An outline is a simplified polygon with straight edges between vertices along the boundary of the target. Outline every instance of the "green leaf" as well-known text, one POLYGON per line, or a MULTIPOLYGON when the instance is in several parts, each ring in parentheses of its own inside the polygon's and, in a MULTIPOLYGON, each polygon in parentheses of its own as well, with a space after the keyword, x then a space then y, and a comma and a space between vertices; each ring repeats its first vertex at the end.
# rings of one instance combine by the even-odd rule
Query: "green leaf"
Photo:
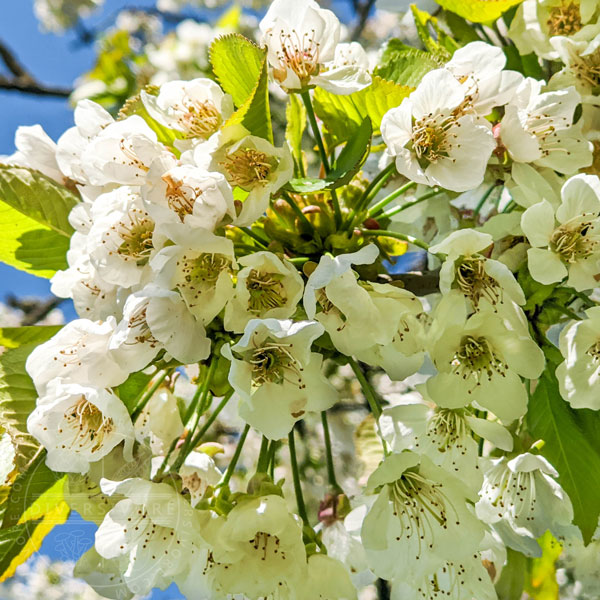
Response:
POLYGON ((56 334, 63 327, 58 325, 56 326, 36 326, 10 327, 0 328, 0 346, 7 348, 16 348, 23 345, 35 343, 40 344, 48 340, 56 334))
POLYGON ((513 600, 520 599, 525 586, 528 567, 529 559, 519 552, 507 547, 507 562, 502 569, 501 576, 495 585, 499 600, 513 600))
POLYGON ((366 118, 360 126, 355 135, 348 141, 333 165, 332 169, 324 179, 308 178, 293 179, 287 184, 286 189, 299 193, 312 193, 328 189, 334 189, 347 184, 361 168, 369 154, 372 131, 370 119, 366 118))
MULTIPOLYGON (((127 100, 121 109, 118 114, 118 120, 122 120, 133 115, 137 115, 144 119, 148 126, 156 133, 158 141, 174 149, 174 143, 176 139, 181 139, 182 137, 179 133, 163 125, 154 119, 148 112, 141 98, 140 93, 127 100)), ((145 91, 151 95, 157 95, 159 89, 155 86, 146 86, 145 91)))
POLYGON ((127 380, 116 388, 117 395, 126 406, 130 414, 132 413, 144 391, 156 373, 151 374, 147 374, 143 372, 137 372, 130 375, 127 380))
POLYGON ((420 40, 428 51, 445 59, 449 59, 459 46, 444 30, 439 27, 437 19, 425 11, 418 9, 416 5, 412 3, 411 10, 420 40))
POLYGON ((286 123, 285 138, 289 145, 295 160, 302 160, 302 140, 304 132, 306 128, 306 110, 303 104, 300 100, 297 94, 290 94, 288 103, 286 107, 286 123))
POLYGON ((21 469, 35 454, 39 447, 36 441, 28 432, 26 422, 29 415, 34 409, 38 395, 31 379, 25 370, 25 363, 28 356, 37 344, 27 344, 14 349, 9 349, 0 355, 0 421, 5 429, 11 436, 16 449, 16 464, 21 469))
POLYGON ((560 396, 557 380, 553 373, 554 366, 550 366, 552 370, 544 373, 530 399, 527 417, 529 432, 535 438, 543 439, 545 443, 539 452, 555 467, 559 474, 558 480, 570 498, 574 508, 574 522, 581 530, 585 544, 589 542, 597 526, 600 512, 600 455, 587 438, 577 421, 577 411, 571 408, 560 396))
POLYGON ((68 268, 66 254, 69 248, 69 239, 63 235, 49 228, 40 226, 38 222, 26 216, 0 201, 0 229, 2 233, 0 240, 0 261, 12 266, 18 269, 40 277, 50 278, 59 270, 68 268))
POLYGON ((446 9, 455 13, 464 18, 476 23, 481 23, 494 21, 500 17, 506 11, 522 2, 522 0, 436 0, 439 5, 446 9))
POLYGON ((7 529, 15 526, 30 507, 62 478, 63 474, 52 471, 46 465, 46 451, 40 451, 38 455, 27 469, 18 475, 10 489, 5 511, 0 529, 7 529))
POLYGON ((403 100, 412 92, 414 88, 397 84, 379 77, 375 76, 370 86, 358 92, 347 95, 334 95, 320 88, 315 89, 313 100, 316 114, 323 122, 334 145, 341 143, 352 138, 367 117, 371 120, 374 135, 380 133, 381 120, 387 111, 400 105, 403 100))
POLYGON ((559 586, 556 577, 556 563, 562 552, 562 546, 552 535, 549 530, 544 535, 537 540, 542 550, 542 556, 531 560, 529 579, 525 588, 529 596, 533 600, 559 600, 559 586))
POLYGON ((240 108, 253 93, 263 69, 266 52, 251 41, 240 34, 233 33, 219 37, 213 42, 210 48, 210 61, 215 75, 224 91, 232 96, 235 106, 240 108))
POLYGON ((0 530, 0 574, 6 572, 9 568, 13 559, 21 552, 26 545, 36 527, 41 521, 30 521, 6 530, 0 530))
POLYGON ((424 75, 430 71, 442 67, 445 61, 431 53, 407 46, 397 39, 392 39, 387 42, 378 65, 374 70, 374 74, 382 78, 405 86, 416 87, 420 82, 424 75))
POLYGON ((21 167, 0 165, 0 201, 32 219, 44 228, 50 229, 69 238, 74 231, 68 220, 68 215, 78 201, 77 197, 64 186, 60 185, 44 175, 36 171, 21 167))
POLYGON ((266 55, 265 55, 259 77, 251 94, 235 113, 226 121, 226 126, 242 125, 253 135, 263 138, 273 144, 273 135, 270 108, 269 100, 268 81, 268 68, 266 55))

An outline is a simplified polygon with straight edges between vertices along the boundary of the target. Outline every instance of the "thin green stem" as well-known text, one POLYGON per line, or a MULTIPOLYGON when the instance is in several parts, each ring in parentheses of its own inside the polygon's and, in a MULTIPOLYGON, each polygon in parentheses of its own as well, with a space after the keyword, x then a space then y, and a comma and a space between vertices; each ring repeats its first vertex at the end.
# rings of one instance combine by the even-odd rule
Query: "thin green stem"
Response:
POLYGON ((288 436, 290 456, 293 480, 294 487, 298 511, 300 516, 305 524, 305 525, 309 525, 306 509, 301 488, 300 477, 297 460, 296 453, 294 433, 293 427, 288 436))
POLYGON ((286 258, 287 261, 297 266, 302 266, 311 259, 308 257, 296 257, 294 258, 286 258))
POLYGON ((354 208, 352 208, 343 226, 344 230, 351 228, 357 215, 361 213, 368 205, 371 199, 376 196, 379 191, 387 182, 390 177, 394 172, 395 168, 395 163, 392 162, 373 179, 357 203, 354 208))
POLYGON ((374 218, 391 202, 403 194, 410 189, 416 186, 416 182, 409 182, 396 190, 381 200, 368 210, 367 215, 368 218, 374 218))
POLYGON ((368 381, 360 366, 356 360, 349 357, 348 362, 356 376, 358 380, 364 395, 375 418, 378 421, 382 413, 382 409, 378 399, 371 385, 368 381))
POLYGON ((341 489, 336 479, 335 472, 332 450, 332 447, 330 433, 326 411, 321 411, 321 419, 324 433, 324 437, 326 458, 328 477, 329 483, 331 487, 337 490, 341 489))
POLYGON ((263 435, 257 463, 256 472, 267 472, 268 468, 269 460, 269 440, 263 435))
POLYGON ((282 197, 288 204, 301 222, 305 224, 309 231, 314 231, 314 228, 312 224, 293 199, 288 193, 283 192, 282 197))
POLYGON ((329 162, 324 144, 317 122, 309 92, 305 91, 300 93, 300 95, 306 108, 307 114, 315 140, 317 144, 322 163, 326 174, 330 173, 330 167, 329 162))
POLYGON ((239 229, 243 231, 250 237, 256 241, 261 247, 265 249, 268 247, 266 241, 262 239, 256 234, 248 227, 239 227, 239 229))
POLYGON ((268 468, 269 474, 272 480, 274 479, 274 471, 276 459, 276 452, 280 444, 280 440, 272 440, 269 450, 269 464, 268 468))
POLYGON ((220 413, 224 408, 233 395, 233 389, 222 398, 222 399, 213 412, 195 436, 192 442, 192 448, 196 447, 211 426, 217 418, 220 413))
MULTIPOLYGON (((480 437, 478 444, 478 456, 483 456, 484 438, 480 437)), ((486 420, 488 415, 487 411, 483 411, 480 418, 486 420)))
POLYGON ((151 398, 158 389, 168 375, 169 371, 164 371, 155 381, 148 391, 144 394, 136 406, 131 415, 132 422, 134 423, 144 409, 146 405, 151 398))
MULTIPOLYGON (((309 92, 305 91, 300 94, 306 108, 307 114, 314 137, 316 141, 323 166, 326 174, 329 174, 331 170, 328 157, 318 125, 309 92)), ((334 216, 336 227, 339 229, 342 223, 342 215, 338 198, 335 190, 330 191, 334 212, 334 216)))
POLYGON ((250 425, 246 424, 245 428, 240 436, 236 449, 232 458, 229 464, 226 472, 220 484, 222 486, 227 486, 232 476, 242 451, 247 436, 250 429, 250 425))
POLYGON ((421 248, 425 250, 429 250, 429 245, 424 241, 409 235, 387 230, 373 230, 361 229, 361 234, 366 237, 389 237, 405 241, 421 248))
POLYGON ((378 217, 382 217, 389 218, 418 204, 438 195, 442 194, 445 190, 438 190, 436 191, 432 191, 418 197, 414 200, 401 205, 395 207, 389 211, 381 213, 378 217))
POLYGON ((473 214, 473 218, 476 219, 485 203, 494 190, 496 186, 494 183, 488 190, 487 190, 479 201, 475 209, 473 214))

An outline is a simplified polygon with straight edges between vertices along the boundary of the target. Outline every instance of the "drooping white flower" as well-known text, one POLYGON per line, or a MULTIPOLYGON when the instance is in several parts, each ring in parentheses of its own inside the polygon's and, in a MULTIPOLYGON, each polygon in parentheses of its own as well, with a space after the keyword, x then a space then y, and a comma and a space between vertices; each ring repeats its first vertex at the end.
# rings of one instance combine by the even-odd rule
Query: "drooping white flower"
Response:
POLYGON ((160 123, 183 134, 185 139, 207 139, 219 130, 222 124, 230 117, 234 110, 233 103, 230 95, 224 93, 218 84, 207 78, 198 78, 190 81, 170 81, 162 85, 157 96, 141 91, 141 98, 150 115, 160 123))
POLYGON ((515 302, 520 305, 525 304, 525 298, 522 290, 510 270, 502 263, 484 256, 482 252, 493 244, 493 239, 490 234, 478 232, 472 229, 463 229, 453 232, 442 241, 430 247, 430 252, 447 254, 440 271, 440 291, 445 295, 452 289, 457 289, 469 300, 475 310, 479 310, 480 302, 495 307, 499 304, 503 304, 505 300, 515 302))
POLYGON ((527 208, 545 199, 554 206, 560 205, 560 189, 564 183, 565 179, 553 170, 548 168, 537 168, 526 163, 515 162, 512 166, 510 179, 506 185, 513 200, 522 207, 527 208))
POLYGON ((95 548, 99 555, 106 559, 126 557, 126 568, 123 573, 123 578, 128 588, 136 594, 147 594, 154 586, 164 589, 177 577, 185 573, 200 554, 206 555, 201 535, 200 516, 172 487, 163 483, 155 483, 139 478, 132 478, 119 483, 103 480, 102 485, 103 491, 111 495, 115 493, 123 497, 107 515, 95 534, 95 548))
MULTIPOLYGON (((285 500, 281 496, 270 495, 244 498, 226 515, 214 523, 214 532, 210 535, 211 553, 205 567, 196 567, 196 571, 203 571, 210 580, 216 598, 241 593, 250 600, 258 600, 265 597, 295 598, 295 591, 305 585, 307 569, 305 548, 302 539, 302 523, 298 517, 290 513, 285 500)), ((184 594, 188 588, 179 584, 184 594)), ((190 597, 194 587, 190 587, 190 597)))
POLYGON ((62 184, 65 183, 65 178, 58 165, 56 159, 56 152, 57 148, 56 144, 47 134, 40 125, 32 126, 19 126, 15 134, 15 145, 18 151, 2 162, 25 167, 39 171, 48 177, 62 184))
POLYGON ((106 127, 114 122, 112 116, 101 106, 90 100, 81 100, 75 107, 74 116, 75 126, 67 130, 59 139, 57 143, 56 158, 60 170, 69 178, 80 183, 90 183, 84 167, 83 155, 91 139, 95 137, 106 127))
POLYGON ((155 282, 161 287, 178 290, 193 315, 205 325, 209 323, 218 315, 234 293, 233 275, 236 267, 233 242, 225 237, 219 237, 205 231, 199 230, 192 232, 191 230, 178 236, 179 244, 168 246, 159 251, 153 259, 151 265, 156 273, 155 282))
POLYGON ((166 152, 164 147, 158 142, 156 134, 140 116, 135 115, 122 120, 113 122, 105 127, 94 137, 88 143, 81 157, 82 167, 91 185, 119 184, 126 185, 142 185, 145 181, 151 163, 162 154, 166 152))
POLYGON ((600 104, 597 94, 600 87, 600 32, 592 41, 575 41, 567 37, 561 36, 552 37, 550 41, 565 66, 562 70, 552 76, 549 83, 550 89, 558 89, 573 86, 580 93, 583 103, 600 104))
POLYGON ((136 420, 135 425, 136 438, 141 442, 147 441, 154 455, 165 455, 172 440, 180 437, 184 429, 175 395, 166 387, 161 387, 153 394, 136 420))
POLYGON ((587 319, 569 323, 561 332, 559 340, 561 352, 565 360, 556 368, 556 374, 559 384, 562 397, 575 409, 586 408, 594 410, 600 410, 600 398, 598 394, 598 387, 600 379, 600 307, 592 307, 586 311, 587 319))
POLYGON ((397 107, 387 112, 382 120, 381 131, 388 153, 394 158, 398 172, 416 182, 460 192, 476 188, 483 180, 488 161, 496 145, 490 126, 486 121, 465 111, 466 90, 450 71, 443 69, 437 69, 426 74, 414 92, 397 107), (444 94, 439 93, 440 88, 444 90, 444 94))
POLYGON ((277 82, 287 91, 302 91, 317 85, 335 94, 348 94, 359 90, 370 84, 370 77, 361 67, 355 64, 344 65, 343 55, 336 56, 336 48, 340 39, 341 25, 334 13, 329 10, 320 8, 318 4, 312 0, 300 0, 292 4, 284 0, 274 0, 260 24, 261 42, 267 46, 269 63, 273 69, 273 75, 277 82))
POLYGON ((474 438, 474 434, 490 442, 500 449, 510 451, 513 445, 510 433, 499 423, 475 417, 471 412, 463 408, 453 409, 437 407, 431 408, 425 403, 407 403, 384 409, 380 422, 382 434, 393 451, 412 450, 426 455, 437 465, 457 477, 474 491, 478 492, 483 481, 483 476, 479 466, 479 458, 478 445, 474 438))
POLYGON ((91 210, 93 222, 86 241, 90 262, 102 279, 109 283, 127 288, 140 284, 149 269, 148 263, 154 250, 154 237, 155 223, 146 210, 139 194, 134 187, 122 186, 113 191, 103 194, 95 201, 91 210))
POLYGON ((456 560, 449 560, 435 571, 421 577, 401 579, 397 579, 392 582, 391 600, 435 600, 442 598, 449 600, 461 600, 465 598, 476 598, 480 600, 497 600, 497 594, 489 574, 483 564, 479 553, 456 560))
POLYGON ((561 536, 573 518, 573 509, 570 500, 562 488, 555 480, 558 474, 544 457, 528 453, 524 453, 510 460, 505 457, 491 460, 485 472, 485 479, 476 508, 477 517, 488 523, 497 523, 502 520, 518 533, 521 528, 537 539, 549 529, 555 536, 561 536))
POLYGON ((61 32, 66 29, 73 26, 82 18, 87 16, 92 12, 103 4, 105 0, 35 0, 34 5, 34 11, 36 16, 46 30, 54 32, 61 32))
POLYGON ((222 136, 217 136, 207 143, 197 146, 194 152, 194 162, 208 170, 221 172, 232 187, 237 187, 246 192, 241 211, 234 221, 237 226, 249 226, 268 209, 270 197, 293 177, 293 159, 287 143, 280 148, 274 146, 265 139, 247 134, 245 128, 233 128, 222 136))
POLYGON ((226 346, 222 352, 232 361, 229 380, 240 399, 239 413, 242 418, 271 439, 279 439, 287 435, 295 423, 308 412, 319 412, 329 408, 337 401, 337 392, 322 373, 322 355, 311 351, 312 342, 325 331, 320 324, 313 321, 294 322, 289 320, 263 319, 253 319, 247 324, 243 336, 230 350, 226 346))
POLYGON ((293 315, 303 292, 304 284, 302 279, 294 265, 270 252, 266 251, 261 251, 242 257, 238 262, 243 267, 238 273, 234 296, 225 306, 224 325, 226 329, 237 333, 242 332, 250 320, 256 318, 288 319, 293 315))
POLYGON ((101 388, 117 386, 125 380, 129 373, 118 364, 109 350, 109 342, 116 326, 115 317, 110 317, 104 322, 95 322, 85 319, 74 320, 67 324, 51 339, 35 348, 28 357, 25 368, 33 380, 39 394, 44 394, 49 381, 59 377, 74 383, 101 388))
POLYGON ((40 397, 33 412, 29 415, 27 423, 28 430, 47 450, 46 463, 52 470, 85 473, 89 468, 90 462, 98 461, 105 456, 119 443, 125 442, 125 458, 131 461, 134 438, 133 426, 126 407, 115 394, 104 388, 95 388, 72 383, 58 379, 52 381, 48 386, 45 394, 40 397))
POLYGON ((198 229, 213 231, 221 224, 225 217, 234 218, 235 214, 233 195, 231 189, 224 176, 217 172, 210 172, 191 164, 180 164, 172 157, 164 157, 154 162, 148 175, 148 182, 142 191, 145 202, 146 209, 157 223, 157 231, 176 242, 187 233, 198 229))
POLYGON ((115 357, 132 372, 144 368, 164 348, 169 356, 174 358, 184 364, 189 364, 207 358, 210 353, 211 341, 207 338, 204 326, 191 314, 181 296, 176 292, 166 290, 155 285, 150 285, 130 295, 124 306, 122 319, 111 338, 110 347, 115 357))
POLYGON ((472 42, 457 50, 449 61, 444 65, 444 69, 449 70, 464 87, 467 105, 477 114, 484 116, 488 115, 494 107, 502 106, 510 100, 517 86, 521 83, 523 76, 515 71, 504 70, 506 63, 506 57, 502 49, 483 42, 472 42))
POLYGON ((511 159, 516 162, 532 163, 540 167, 548 167, 561 173, 574 173, 579 169, 590 165, 592 161, 592 146, 583 136, 578 125, 572 125, 576 107, 581 101, 581 97, 573 87, 549 92, 542 92, 543 83, 527 77, 517 88, 510 102, 506 105, 505 114, 500 124, 499 133, 502 145, 506 148, 511 159))
POLYGON ((521 226, 532 247, 528 251, 528 267, 532 277, 537 281, 544 284, 559 282, 568 276, 567 284, 579 291, 596 287, 598 282, 595 277, 600 271, 600 181, 598 177, 581 174, 569 179, 561 189, 561 204, 555 209, 549 202, 545 200, 530 207, 524 212, 521 221, 521 226))
POLYGON ((192 507, 196 506, 209 486, 216 486, 222 478, 222 474, 216 466, 213 459, 208 455, 202 452, 191 452, 186 458, 183 465, 179 468, 179 474, 181 477, 183 489, 188 491, 190 495, 192 507))
POLYGON ((375 245, 369 245, 354 253, 340 255, 334 258, 328 255, 322 256, 318 265, 309 277, 304 294, 303 304, 308 316, 320 322, 325 328, 336 348, 344 354, 360 356, 361 360, 383 366, 392 377, 401 379, 419 368, 422 358, 421 349, 415 337, 419 329, 416 317, 422 310, 422 304, 410 293, 386 284, 371 283, 362 285, 357 280, 351 265, 371 264, 376 258, 379 251, 375 245))
POLYGON ((542 58, 553 60, 559 59, 559 54, 552 43, 552 39, 558 36, 567 37, 575 41, 585 41, 590 40, 600 32, 600 13, 596 0, 525 0, 518 8, 509 30, 510 39, 515 43, 521 55, 533 53, 542 58))
POLYGON ((485 308, 467 318, 464 300, 458 293, 450 293, 438 306, 431 329, 429 341, 430 355, 439 372, 426 381, 427 393, 435 403, 444 408, 460 408, 473 402, 491 411, 503 422, 509 422, 524 415, 527 408, 527 393, 520 377, 535 379, 541 374, 545 363, 543 352, 530 336, 527 321, 521 310, 514 304, 504 306, 503 310, 498 312, 485 308))
POLYGON ((328 555, 322 554, 312 554, 308 560, 308 578, 305 586, 299 586, 298 600, 357 600, 357 591, 352 582, 348 571, 340 561, 328 555))
POLYGON ((484 535, 484 526, 469 510, 468 505, 478 499, 458 479, 435 465, 427 457, 408 451, 387 456, 381 464, 370 476, 367 485, 368 492, 377 494, 376 500, 369 509, 363 521, 361 536, 372 571, 380 577, 390 580, 413 580, 432 574, 449 561, 456 562, 475 554, 484 535))

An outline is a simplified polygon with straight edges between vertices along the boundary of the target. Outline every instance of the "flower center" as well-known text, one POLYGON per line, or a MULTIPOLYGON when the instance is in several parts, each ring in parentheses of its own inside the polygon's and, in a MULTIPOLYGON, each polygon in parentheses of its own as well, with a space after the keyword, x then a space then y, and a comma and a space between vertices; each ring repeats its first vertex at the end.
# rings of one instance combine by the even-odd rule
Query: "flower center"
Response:
POLYGON ((185 184, 181 179, 176 179, 168 173, 162 176, 163 181, 167 184, 167 188, 165 192, 168 207, 177 214, 183 223, 186 216, 192 214, 196 199, 202 194, 202 190, 194 188, 185 184))
POLYGON ((303 369, 298 362, 290 352, 291 344, 287 344, 272 342, 267 342, 265 345, 252 351, 249 361, 253 366, 252 376, 253 382, 257 385, 262 385, 266 383, 282 384, 285 382, 293 383, 302 388, 301 373, 303 369))
MULTIPOLYGON (((121 138, 119 142, 119 147, 125 159, 124 161, 121 161, 123 165, 127 165, 131 167, 134 167, 145 173, 149 172, 149 167, 145 165, 143 161, 138 156, 134 148, 132 141, 124 138, 121 138)), ((116 157, 113 158, 116 162, 116 157)), ((135 175, 139 177, 139 174, 135 175)))
POLYGON ((574 263, 593 254, 599 241, 588 235, 593 229, 593 225, 591 221, 582 221, 584 222, 567 223, 562 225, 555 230, 550 241, 550 245, 554 252, 560 255, 563 260, 568 263, 574 263))
POLYGON ((495 279, 485 272, 485 259, 469 257, 462 260, 458 263, 456 271, 456 282, 461 292, 471 300, 476 310, 480 300, 483 298, 487 299, 492 305, 496 305, 501 299, 502 291, 495 279))
MULTIPOLYGON (((462 339, 460 348, 455 354, 450 364, 453 368, 453 372, 464 380, 471 379, 475 381, 475 387, 479 386, 485 376, 490 381, 495 374, 504 377, 508 367, 495 353, 491 345, 487 339, 483 337, 475 337, 468 335, 462 339)), ((469 394, 473 390, 468 390, 469 394)))
POLYGON ((92 453, 97 451, 101 448, 104 438, 113 430, 114 424, 113 420, 104 416, 102 412, 82 395, 77 402, 64 413, 64 417, 69 427, 75 431, 71 447, 76 445, 79 449, 88 448, 92 453))
POLYGON ((262 553, 261 560, 266 561, 268 556, 274 558, 279 554, 280 559, 285 560, 285 552, 280 547, 280 540, 277 536, 264 532, 257 532, 253 539, 252 539, 247 542, 252 546, 253 550, 262 553))
POLYGON ((394 508, 394 516, 398 517, 402 523, 402 535, 408 540, 414 537, 421 543, 425 539, 429 540, 429 545, 431 549, 436 527, 447 529, 449 517, 447 507, 447 499, 441 488, 442 484, 436 483, 425 478, 415 471, 406 471, 399 480, 389 485, 389 496, 394 508))
POLYGON ((191 288, 202 283, 213 287, 222 271, 230 271, 231 261, 228 257, 222 254, 203 253, 194 258, 189 258, 184 255, 181 262, 180 267, 185 281, 191 288))
POLYGON ((587 351, 587 354, 591 356, 596 362, 600 362, 600 341, 598 341, 590 347, 587 351))
POLYGON ((147 322, 147 304, 142 304, 133 312, 128 321, 128 325, 131 330, 135 330, 134 342, 129 342, 133 344, 136 343, 143 344, 148 343, 153 349, 159 342, 153 335, 147 322))
POLYGON ((228 153, 226 159, 222 164, 227 172, 229 182, 234 186, 238 186, 248 191, 265 184, 271 171, 274 166, 273 161, 264 153, 252 148, 240 148, 234 152, 228 153))
POLYGON ((187 137, 200 137, 206 139, 218 130, 222 122, 221 114, 215 105, 210 99, 203 102, 196 101, 188 98, 183 101, 183 105, 186 111, 177 119, 180 126, 188 132, 187 137))
POLYGON ((462 440, 467 436, 467 429, 464 417, 464 412, 461 408, 457 410, 441 408, 437 408, 431 420, 429 421, 426 434, 436 446, 439 452, 444 452, 452 448, 463 448, 462 440))
POLYGON ((547 23, 549 36, 569 36, 578 32, 582 27, 579 5, 574 2, 567 3, 565 0, 562 0, 560 5, 552 7, 549 12, 547 23))
POLYGON ((536 492, 535 471, 527 472, 519 472, 515 473, 506 467, 494 478, 490 479, 487 492, 493 496, 492 505, 499 508, 499 516, 503 516, 503 513, 510 513, 515 517, 519 517, 524 513, 526 516, 526 521, 534 521, 533 515, 535 510, 536 498, 536 492))
POLYGON ((153 247, 152 238, 155 224, 142 209, 131 208, 128 214, 129 219, 127 223, 122 221, 118 225, 116 230, 122 241, 117 250, 118 253, 126 259, 132 259, 138 261, 139 264, 144 264, 148 259, 153 247))
POLYGON ((262 273, 253 269, 248 276, 246 282, 246 287, 249 293, 248 304, 248 310, 253 313, 260 314, 268 310, 284 306, 286 301, 286 295, 284 287, 282 283, 283 275, 271 273, 262 273))
POLYGON ((589 85, 595 93, 600 86, 600 47, 590 54, 576 56, 571 66, 574 73, 583 83, 589 85))
POLYGON ((277 58, 280 64, 280 69, 274 69, 273 75, 278 81, 283 82, 287 76, 287 69, 292 70, 298 77, 303 87, 308 84, 311 77, 317 75, 319 71, 319 49, 320 43, 315 40, 315 31, 313 28, 310 32, 306 32, 300 35, 294 29, 290 34, 283 31, 279 33, 280 50, 277 53, 277 58))
POLYGON ((418 161, 422 168, 426 167, 430 163, 435 162, 440 158, 449 156, 448 152, 451 144, 451 136, 448 135, 448 130, 454 123, 454 117, 438 117, 426 116, 421 119, 414 122, 411 143, 412 149, 415 153, 418 161))

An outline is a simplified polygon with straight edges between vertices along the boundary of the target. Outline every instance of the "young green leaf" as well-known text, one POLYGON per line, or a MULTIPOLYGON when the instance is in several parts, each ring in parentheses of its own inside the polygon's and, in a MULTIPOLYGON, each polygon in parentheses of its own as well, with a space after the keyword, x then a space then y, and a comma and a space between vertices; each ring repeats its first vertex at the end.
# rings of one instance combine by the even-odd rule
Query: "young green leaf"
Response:
POLYGON ((74 230, 68 220, 69 213, 78 200, 73 192, 40 173, 23 167, 0 165, 0 201, 36 222, 44 228, 50 229, 64 236, 70 237, 74 230))
POLYGON ((530 399, 527 417, 529 432, 536 439, 541 439, 545 442, 540 452, 555 468, 559 474, 558 480, 570 498, 574 508, 574 522, 581 530, 585 543, 589 542, 597 526, 600 512, 600 455, 587 438, 577 422, 577 411, 570 408, 560 395, 557 381, 552 370, 544 373, 530 399))
POLYGON ((476 23, 482 23, 494 21, 500 17, 501 15, 512 7, 520 4, 523 0, 436 0, 440 6, 459 15, 464 18, 476 23))
POLYGON ((392 39, 387 42, 378 66, 374 69, 374 74, 382 78, 404 86, 415 87, 419 84, 424 75, 430 71, 441 67, 446 62, 437 55, 407 46, 397 39, 392 39))
POLYGON ((263 70, 263 63, 267 52, 240 34, 229 34, 217 38, 210 47, 210 61, 215 75, 224 91, 232 96, 235 105, 240 108, 252 94, 263 70))
POLYGON ((290 191, 307 194, 340 187, 349 183, 362 166, 369 154, 372 131, 370 119, 366 118, 360 126, 352 139, 348 141, 332 166, 331 170, 324 179, 308 178, 302 178, 292 179, 286 187, 290 191))
POLYGON ((458 47, 458 44, 443 29, 439 27, 437 19, 425 11, 418 9, 416 5, 412 4, 411 9, 419 38, 427 50, 431 53, 445 59, 449 59, 458 47))
POLYGON ((23 345, 35 343, 38 344, 45 342, 53 336, 60 330, 62 326, 59 325, 55 326, 38 326, 8 327, 0 328, 0 346, 7 348, 16 348, 23 345))
POLYGON ((288 103, 286 107, 286 118, 287 122, 285 134, 285 138, 290 147, 295 161, 302 161, 302 140, 307 121, 306 110, 303 104, 300 100, 297 94, 290 94, 288 103))
POLYGON ((28 432, 26 422, 29 415, 34 409, 38 395, 31 379, 25 370, 26 359, 37 344, 27 344, 14 349, 9 349, 0 355, 0 421, 5 429, 10 434, 16 449, 16 463, 19 468, 23 468, 36 453, 39 447, 36 441, 28 432))
POLYGON ((346 95, 334 95, 320 88, 315 89, 313 100, 316 114, 323 122, 334 145, 340 144, 354 136, 367 117, 371 120, 374 134, 378 134, 382 118, 388 110, 397 106, 412 92, 414 88, 397 84, 375 75, 371 85, 361 91, 346 95))

